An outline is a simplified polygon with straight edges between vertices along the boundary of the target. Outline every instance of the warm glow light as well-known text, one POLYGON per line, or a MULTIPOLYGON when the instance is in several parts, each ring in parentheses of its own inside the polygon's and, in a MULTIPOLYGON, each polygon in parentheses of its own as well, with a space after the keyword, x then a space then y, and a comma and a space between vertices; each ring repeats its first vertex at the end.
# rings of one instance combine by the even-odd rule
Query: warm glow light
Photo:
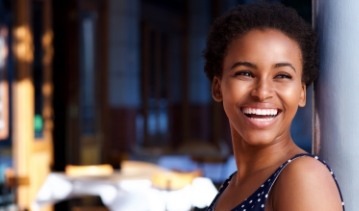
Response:
MULTIPOLYGON (((31 150, 33 147, 34 128, 33 123, 34 99, 34 91, 32 81, 30 78, 24 78, 23 80, 13 83, 13 102, 14 107, 13 118, 14 123, 13 140, 13 149, 14 167, 17 176, 22 177, 28 177, 29 175, 30 169, 36 172, 31 166, 31 150)), ((18 186, 17 191, 17 201, 19 206, 26 206, 31 200, 29 193, 30 189, 28 187, 30 186, 18 186)))
POLYGON ((15 28, 14 33, 14 45, 13 47, 15 56, 19 61, 26 62, 32 62, 33 60, 33 51, 34 49, 33 44, 33 40, 31 32, 28 26, 20 26, 15 28))
POLYGON ((173 171, 169 172, 164 172, 158 173, 153 175, 151 179, 154 187, 157 188, 164 190, 178 190, 183 188, 191 184, 194 179, 200 176, 201 176, 202 172, 199 170, 194 170, 196 171, 188 172, 177 172, 173 171))
POLYGON ((101 165, 67 165, 65 168, 66 175, 71 176, 102 176, 111 175, 113 172, 114 171, 111 165, 107 164, 103 164, 101 165))
POLYGON ((53 88, 51 83, 49 82, 45 82, 42 87, 42 91, 43 95, 49 97, 47 96, 51 96, 52 92, 52 88, 53 88))
POLYGON ((51 64, 53 56, 53 48, 52 44, 53 38, 53 32, 50 30, 49 30, 45 32, 42 38, 42 45, 44 50, 43 63, 46 64, 51 64))

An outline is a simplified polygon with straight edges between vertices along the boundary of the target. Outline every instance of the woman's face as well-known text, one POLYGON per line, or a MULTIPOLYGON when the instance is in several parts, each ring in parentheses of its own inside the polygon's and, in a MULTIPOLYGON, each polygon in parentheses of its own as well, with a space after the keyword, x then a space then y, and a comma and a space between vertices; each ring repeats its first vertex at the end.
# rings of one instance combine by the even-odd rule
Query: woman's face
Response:
POLYGON ((212 93, 213 97, 216 101, 223 102, 224 109, 230 122, 232 133, 234 137, 238 136, 247 143, 253 145, 260 145, 273 143, 282 140, 290 140, 290 126, 292 121, 299 106, 304 106, 306 101, 306 87, 302 80, 302 60, 301 51, 298 44, 279 30, 271 29, 254 29, 235 39, 229 44, 226 55, 223 62, 222 77, 215 77, 212 84, 212 93))

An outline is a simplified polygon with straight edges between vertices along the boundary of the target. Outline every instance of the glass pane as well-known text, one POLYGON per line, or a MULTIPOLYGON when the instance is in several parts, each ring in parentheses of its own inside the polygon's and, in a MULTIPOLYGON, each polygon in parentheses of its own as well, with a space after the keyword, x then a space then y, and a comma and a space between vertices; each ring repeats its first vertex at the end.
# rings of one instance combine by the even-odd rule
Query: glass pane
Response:
POLYGON ((95 85, 95 17, 90 15, 85 15, 82 21, 81 26, 81 55, 80 87, 80 113, 81 135, 95 135, 96 131, 96 108, 95 85))

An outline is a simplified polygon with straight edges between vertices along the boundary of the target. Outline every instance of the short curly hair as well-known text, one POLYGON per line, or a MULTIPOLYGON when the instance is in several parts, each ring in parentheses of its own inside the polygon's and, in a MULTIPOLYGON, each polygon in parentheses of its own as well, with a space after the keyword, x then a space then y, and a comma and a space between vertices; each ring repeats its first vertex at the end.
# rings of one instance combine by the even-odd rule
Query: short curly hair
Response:
POLYGON ((208 36, 206 47, 204 51, 205 64, 204 69, 207 76, 211 81, 215 77, 213 76, 222 77, 223 62, 229 43, 252 29, 257 29, 270 28, 279 30, 298 43, 302 53, 303 71, 302 80, 306 85, 310 85, 316 78, 318 74, 318 63, 317 40, 316 34, 309 24, 301 17, 298 14, 293 8, 287 7, 279 3, 259 3, 255 4, 249 4, 237 6, 224 15, 215 20, 208 36))

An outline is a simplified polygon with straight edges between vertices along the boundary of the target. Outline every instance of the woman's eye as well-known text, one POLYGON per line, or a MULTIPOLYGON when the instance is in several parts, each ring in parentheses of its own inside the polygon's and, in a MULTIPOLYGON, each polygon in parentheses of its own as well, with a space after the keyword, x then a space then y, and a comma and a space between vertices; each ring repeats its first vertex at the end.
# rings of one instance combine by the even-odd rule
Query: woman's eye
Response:
POLYGON ((277 79, 292 79, 292 76, 288 74, 279 74, 274 77, 277 79))
POLYGON ((235 74, 235 76, 250 77, 254 77, 252 73, 248 71, 237 71, 235 74))

